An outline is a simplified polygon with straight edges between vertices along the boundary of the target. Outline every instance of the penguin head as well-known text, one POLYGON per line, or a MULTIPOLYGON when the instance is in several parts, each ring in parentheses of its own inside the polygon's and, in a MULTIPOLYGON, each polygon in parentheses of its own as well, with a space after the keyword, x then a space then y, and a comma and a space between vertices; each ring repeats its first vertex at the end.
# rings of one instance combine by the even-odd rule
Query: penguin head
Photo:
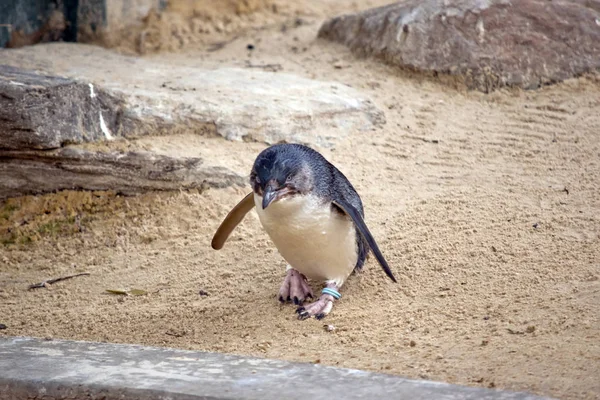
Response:
POLYGON ((262 208, 265 209, 274 202, 287 198, 295 196, 308 194, 313 189, 313 176, 303 146, 288 144, 279 144, 270 147, 262 151, 255 160, 250 176, 250 182, 255 193, 262 197, 262 208))

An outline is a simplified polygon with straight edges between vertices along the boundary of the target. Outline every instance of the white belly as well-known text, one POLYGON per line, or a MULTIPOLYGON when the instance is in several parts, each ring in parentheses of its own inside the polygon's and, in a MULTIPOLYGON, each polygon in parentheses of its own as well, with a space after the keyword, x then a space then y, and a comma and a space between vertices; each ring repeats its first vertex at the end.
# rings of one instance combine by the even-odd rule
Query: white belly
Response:
POLYGON ((262 206, 262 197, 255 194, 255 205, 260 221, 282 256, 292 267, 311 279, 335 282, 340 287, 353 270, 357 261, 357 254, 356 233, 353 223, 346 217, 331 211, 330 204, 324 204, 317 198, 313 196, 296 196, 282 199, 272 203, 263 211, 262 206))

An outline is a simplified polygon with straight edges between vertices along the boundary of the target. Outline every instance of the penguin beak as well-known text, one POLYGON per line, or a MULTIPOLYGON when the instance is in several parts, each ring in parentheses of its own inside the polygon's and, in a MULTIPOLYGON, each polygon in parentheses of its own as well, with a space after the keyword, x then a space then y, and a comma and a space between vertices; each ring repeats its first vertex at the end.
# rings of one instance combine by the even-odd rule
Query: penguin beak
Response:
POLYGON ((264 190, 262 202, 262 206, 263 210, 267 208, 277 197, 277 192, 270 186, 269 186, 264 190))
POLYGON ((274 185, 270 184, 266 186, 266 187, 263 193, 262 208, 265 209, 272 203, 294 193, 290 188, 285 186, 278 188, 274 185))

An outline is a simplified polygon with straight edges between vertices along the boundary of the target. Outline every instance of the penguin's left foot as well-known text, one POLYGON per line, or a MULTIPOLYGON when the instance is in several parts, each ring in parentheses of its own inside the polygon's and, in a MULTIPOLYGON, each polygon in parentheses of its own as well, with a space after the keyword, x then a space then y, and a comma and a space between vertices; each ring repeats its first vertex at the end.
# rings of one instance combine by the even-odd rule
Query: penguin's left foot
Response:
POLYGON ((337 290, 337 286, 334 284, 328 284, 326 288, 324 288, 321 295, 318 300, 305 306, 300 306, 296 311, 298 314, 298 319, 303 320, 307 319, 313 316, 318 320, 325 318, 329 314, 333 307, 333 303, 335 299, 339 299, 341 296, 337 290))

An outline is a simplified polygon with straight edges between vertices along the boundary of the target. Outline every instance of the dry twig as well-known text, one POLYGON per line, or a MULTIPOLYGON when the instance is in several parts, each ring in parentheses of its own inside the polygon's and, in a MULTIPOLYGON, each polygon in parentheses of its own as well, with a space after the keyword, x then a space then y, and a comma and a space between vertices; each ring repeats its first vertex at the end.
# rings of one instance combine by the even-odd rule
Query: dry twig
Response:
POLYGON ((28 289, 30 290, 38 288, 46 287, 47 288, 48 286, 57 282, 73 278, 75 277, 91 275, 87 272, 83 272, 85 273, 82 273, 66 276, 45 280, 39 283, 29 285, 28 289))
POLYGON ((254 68, 263 69, 267 71, 273 72, 277 72, 283 70, 283 68, 281 64, 251 64, 250 62, 246 62, 245 67, 248 68, 254 68))

